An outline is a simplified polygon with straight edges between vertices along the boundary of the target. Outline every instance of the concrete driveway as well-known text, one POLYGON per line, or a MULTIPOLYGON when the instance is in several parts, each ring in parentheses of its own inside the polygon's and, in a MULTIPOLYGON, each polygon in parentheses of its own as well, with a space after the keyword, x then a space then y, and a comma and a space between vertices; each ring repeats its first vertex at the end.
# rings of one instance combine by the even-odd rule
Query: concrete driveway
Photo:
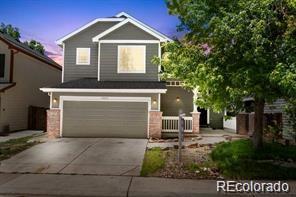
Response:
POLYGON ((86 174, 109 175, 131 175, 135 176, 139 175, 147 143, 146 139, 93 138, 60 138, 62 139, 52 140, 35 146, 18 154, 7 160, 2 161, 0 165, 0 172, 13 173, 11 172, 28 173, 47 173, 70 174, 86 174))

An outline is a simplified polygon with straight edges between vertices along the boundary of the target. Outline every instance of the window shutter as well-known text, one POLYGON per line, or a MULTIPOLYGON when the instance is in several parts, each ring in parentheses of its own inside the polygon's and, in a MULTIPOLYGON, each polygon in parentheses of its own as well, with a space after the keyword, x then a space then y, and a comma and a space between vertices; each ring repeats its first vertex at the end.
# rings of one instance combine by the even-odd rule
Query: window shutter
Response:
POLYGON ((4 77, 5 65, 5 54, 0 54, 0 77, 4 78, 2 77, 4 77))

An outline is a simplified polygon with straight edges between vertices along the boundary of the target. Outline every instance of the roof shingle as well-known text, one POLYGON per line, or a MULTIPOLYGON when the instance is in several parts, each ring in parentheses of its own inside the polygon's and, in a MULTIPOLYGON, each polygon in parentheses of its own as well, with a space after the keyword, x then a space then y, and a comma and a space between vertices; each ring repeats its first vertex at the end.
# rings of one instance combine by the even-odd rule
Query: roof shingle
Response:
POLYGON ((58 88, 87 89, 166 89, 166 83, 163 81, 98 81, 97 78, 81 78, 83 79, 74 80, 62 83, 58 85, 49 88, 58 88))

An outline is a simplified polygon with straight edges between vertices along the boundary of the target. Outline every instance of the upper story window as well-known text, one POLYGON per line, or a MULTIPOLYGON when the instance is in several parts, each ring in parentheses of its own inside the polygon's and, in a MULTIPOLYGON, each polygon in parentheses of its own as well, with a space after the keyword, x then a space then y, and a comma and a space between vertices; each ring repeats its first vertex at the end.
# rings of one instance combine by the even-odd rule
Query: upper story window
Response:
POLYGON ((0 78, 3 78, 5 74, 4 71, 5 73, 5 54, 0 54, 0 78))
POLYGON ((77 48, 76 51, 76 65, 90 65, 90 48, 77 48))
POLYGON ((122 46, 118 46, 118 73, 145 73, 146 71, 146 46, 141 46, 137 45, 131 46, 133 45, 124 45, 126 46, 120 45, 122 46))

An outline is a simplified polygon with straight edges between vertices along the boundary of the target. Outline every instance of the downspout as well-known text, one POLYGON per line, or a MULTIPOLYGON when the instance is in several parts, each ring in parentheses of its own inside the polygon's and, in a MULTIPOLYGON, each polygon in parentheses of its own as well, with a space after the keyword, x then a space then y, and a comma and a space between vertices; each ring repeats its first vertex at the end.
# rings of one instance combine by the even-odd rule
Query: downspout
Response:
POLYGON ((10 53, 10 67, 9 82, 12 83, 13 83, 14 69, 14 55, 18 53, 18 51, 13 48, 10 46, 9 45, 10 53))
POLYGON ((10 51, 10 69, 9 82, 12 83, 13 82, 13 78, 14 64, 14 53, 12 48, 10 51))

